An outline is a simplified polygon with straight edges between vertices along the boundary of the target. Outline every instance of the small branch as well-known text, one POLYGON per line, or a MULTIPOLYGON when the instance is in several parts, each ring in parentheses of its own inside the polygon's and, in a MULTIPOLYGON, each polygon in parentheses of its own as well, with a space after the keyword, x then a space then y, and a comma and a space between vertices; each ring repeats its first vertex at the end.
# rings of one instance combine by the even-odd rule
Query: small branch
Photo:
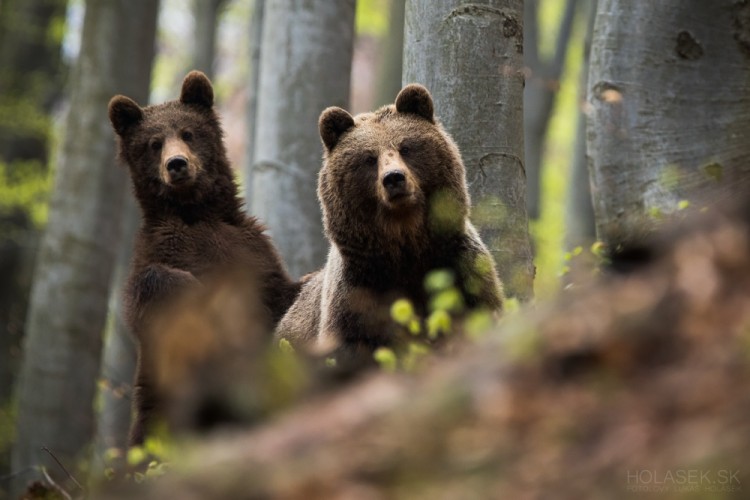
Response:
MULTIPOLYGON (((82 492, 84 489, 82 486, 65 467, 51 451, 46 447, 42 447, 41 449, 49 454, 54 460, 58 465, 73 482, 82 492)), ((46 476, 46 471, 44 471, 44 472, 46 476)))
MULTIPOLYGON (((72 496, 55 482, 47 472, 46 467, 41 467, 41 471, 43 475, 50 485, 63 495, 67 500, 72 500, 72 496)), ((54 459, 54 454, 53 457, 54 459)))

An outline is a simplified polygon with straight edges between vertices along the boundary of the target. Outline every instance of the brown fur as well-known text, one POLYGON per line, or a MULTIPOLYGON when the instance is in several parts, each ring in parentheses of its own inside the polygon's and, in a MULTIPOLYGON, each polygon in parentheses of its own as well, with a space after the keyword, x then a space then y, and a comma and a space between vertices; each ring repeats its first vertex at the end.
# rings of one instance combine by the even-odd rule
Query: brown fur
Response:
POLYGON ((269 332, 290 306, 299 291, 299 285, 291 281, 273 244, 257 220, 244 214, 227 156, 219 119, 213 108, 213 89, 205 74, 195 71, 186 75, 179 100, 142 108, 125 96, 114 96, 109 105, 109 116, 119 139, 119 157, 129 167, 135 194, 142 212, 143 224, 137 235, 130 274, 125 291, 128 323, 139 341, 139 363, 134 392, 136 419, 131 435, 131 443, 141 443, 154 415, 159 413, 160 401, 154 387, 154 360, 158 357, 151 349, 159 332, 153 327, 156 310, 176 298, 183 291, 215 279, 218 274, 235 268, 252 274, 260 289, 258 295, 262 304, 262 328, 269 332))
POLYGON ((326 265, 305 284, 298 299, 280 323, 276 334, 316 351, 328 352, 337 348, 336 354, 362 362, 378 346, 393 344, 394 332, 388 311, 393 301, 402 297, 410 299, 419 314, 425 316, 428 299, 422 285, 427 272, 439 268, 453 269, 467 306, 499 310, 502 303, 502 291, 490 256, 468 219, 470 202, 465 179, 465 171, 457 147, 433 116, 433 103, 429 92, 421 85, 409 85, 399 93, 395 104, 354 117, 341 108, 328 108, 320 115, 319 128, 325 151, 324 163, 319 176, 318 194, 322 206, 325 232, 332 245, 326 265), (485 258, 489 268, 483 271, 474 264, 478 257, 485 258))

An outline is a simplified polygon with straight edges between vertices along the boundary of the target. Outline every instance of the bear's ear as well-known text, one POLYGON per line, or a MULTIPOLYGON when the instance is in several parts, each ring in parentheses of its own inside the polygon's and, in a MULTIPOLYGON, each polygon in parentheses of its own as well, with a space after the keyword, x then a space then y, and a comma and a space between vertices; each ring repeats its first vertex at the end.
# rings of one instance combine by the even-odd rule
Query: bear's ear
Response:
POLYGON ((116 133, 122 137, 128 130, 139 123, 144 117, 143 111, 137 103, 128 97, 121 95, 117 95, 110 100, 108 108, 109 112, 109 118, 116 133))
POLYGON ((354 126, 354 119, 348 112, 341 108, 337 107, 329 107, 323 111, 319 119, 319 132, 322 140, 328 151, 332 150, 338 142, 342 134, 354 126))
POLYGON ((183 104, 200 106, 210 108, 213 106, 214 95, 211 82, 205 74, 199 71, 194 70, 187 74, 183 82, 180 99, 183 104))
POLYGON ((430 93, 424 86, 417 84, 409 84, 400 91, 395 102, 396 110, 400 113, 408 113, 418 115, 428 120, 429 122, 434 123, 434 110, 433 101, 430 93))

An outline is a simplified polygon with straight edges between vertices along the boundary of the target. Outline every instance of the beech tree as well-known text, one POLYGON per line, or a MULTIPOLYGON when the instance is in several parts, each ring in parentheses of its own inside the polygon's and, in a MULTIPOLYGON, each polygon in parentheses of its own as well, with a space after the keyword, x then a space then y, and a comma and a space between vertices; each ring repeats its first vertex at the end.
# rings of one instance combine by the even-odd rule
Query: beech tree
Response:
POLYGON ((257 119, 264 126, 256 128, 252 174, 251 212, 266 224, 292 275, 297 277, 322 266, 329 246, 323 236, 321 215, 316 192, 317 176, 321 163, 322 152, 317 125, 319 114, 328 106, 348 107, 354 31, 355 0, 276 0, 266 4, 264 14, 257 119))
MULTIPOLYGON (((247 88, 246 131, 246 144, 243 169, 244 187, 247 199, 251 196, 253 191, 252 184, 252 172, 254 161, 255 137, 258 108, 258 97, 260 74, 261 48, 265 7, 265 0, 253 0, 249 28, 249 68, 250 66, 247 88)), ((251 200, 246 199, 246 208, 251 208, 251 200)))
POLYGON ((576 135, 571 163, 565 211, 565 243, 566 249, 571 250, 578 246, 588 246, 596 239, 594 217, 586 151, 586 94, 588 85, 589 59, 591 44, 591 38, 596 9, 596 0, 588 0, 583 2, 588 19, 584 47, 583 62, 579 79, 579 103, 576 121, 576 135))
POLYGON ((622 0, 600 0, 593 34, 588 91, 590 110, 588 129, 589 164, 598 237, 613 248, 623 241, 640 238, 652 228, 654 219, 697 201, 703 204, 709 195, 723 199, 734 196, 746 196, 748 183, 750 111, 750 3, 731 0, 667 0, 656 2, 633 2, 622 0))
POLYGON ((573 23, 581 2, 577 0, 567 0, 557 30, 553 54, 545 58, 539 49, 539 0, 524 0, 524 62, 526 70, 526 77, 524 91, 524 118, 525 168, 527 180, 527 209, 529 218, 536 219, 540 217, 542 166, 542 160, 549 122, 559 88, 565 61, 573 31, 573 23))
POLYGON ((215 57, 218 20, 222 9, 228 0, 193 0, 193 4, 192 8, 193 14, 195 38, 194 36, 193 58, 192 56, 193 64, 190 70, 195 69, 202 71, 212 79, 213 73, 215 57))
MULTIPOLYGON (((125 322, 122 295, 125 280, 129 271, 134 237, 140 221, 140 214, 134 197, 129 189, 122 204, 119 244, 110 293, 108 327, 104 340, 100 378, 101 409, 97 415, 95 447, 92 461, 95 469, 103 470, 104 464, 102 460, 108 449, 126 449, 131 419, 131 395, 137 355, 135 340, 125 322)), ((127 52, 121 56, 129 61, 127 78, 122 82, 122 90, 117 91, 131 97, 140 103, 147 103, 149 98, 153 61, 155 56, 157 19, 160 2, 143 2, 133 6, 142 9, 122 22, 132 25, 134 42, 126 48, 127 52)), ((125 168, 119 164, 116 168, 125 168)))
POLYGON ((432 93, 437 115, 459 146, 467 171, 467 179, 475 208, 472 218, 494 257, 507 295, 528 301, 533 295, 533 268, 526 211, 526 180, 524 167, 523 106, 523 2, 519 0, 487 0, 468 4, 455 0, 409 0, 406 5, 406 20, 403 83, 416 82, 424 84, 432 93))
POLYGON ((150 0, 87 0, 81 49, 71 81, 70 109, 66 117, 58 158, 47 229, 42 240, 36 268, 28 316, 23 363, 18 390, 17 436, 13 452, 13 470, 17 472, 11 493, 16 497, 30 479, 43 477, 43 471, 63 485, 68 479, 51 455, 74 470, 93 436, 94 419, 93 402, 100 367, 102 339, 112 274, 120 233, 120 212, 127 182, 125 170, 114 166, 114 140, 107 116, 107 104, 112 95, 130 90, 124 83, 133 78, 134 55, 124 47, 139 46, 140 37, 153 40, 157 3, 150 0))

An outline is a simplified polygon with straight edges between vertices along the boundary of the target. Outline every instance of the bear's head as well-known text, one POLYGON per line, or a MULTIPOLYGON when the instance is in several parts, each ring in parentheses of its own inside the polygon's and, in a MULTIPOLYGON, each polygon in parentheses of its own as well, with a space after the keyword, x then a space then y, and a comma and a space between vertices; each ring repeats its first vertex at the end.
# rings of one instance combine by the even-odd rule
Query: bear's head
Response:
POLYGON ((324 148, 324 163, 319 175, 318 195, 322 206, 324 223, 328 235, 338 246, 371 244, 375 243, 382 246, 429 243, 431 234, 461 232, 469 210, 469 198, 465 178, 465 170, 456 145, 435 118, 432 98, 426 87, 411 83, 401 90, 394 103, 371 113, 364 113, 354 117, 339 107, 330 107, 323 111, 319 120, 319 130, 324 148))
POLYGON ((130 98, 120 95, 113 97, 109 104, 109 118, 119 139, 119 156, 129 167, 137 195, 142 203, 153 198, 177 203, 197 201, 209 191, 219 178, 231 177, 219 119, 213 108, 214 93, 211 83, 204 73, 192 71, 184 79, 179 100, 143 108, 130 98))

